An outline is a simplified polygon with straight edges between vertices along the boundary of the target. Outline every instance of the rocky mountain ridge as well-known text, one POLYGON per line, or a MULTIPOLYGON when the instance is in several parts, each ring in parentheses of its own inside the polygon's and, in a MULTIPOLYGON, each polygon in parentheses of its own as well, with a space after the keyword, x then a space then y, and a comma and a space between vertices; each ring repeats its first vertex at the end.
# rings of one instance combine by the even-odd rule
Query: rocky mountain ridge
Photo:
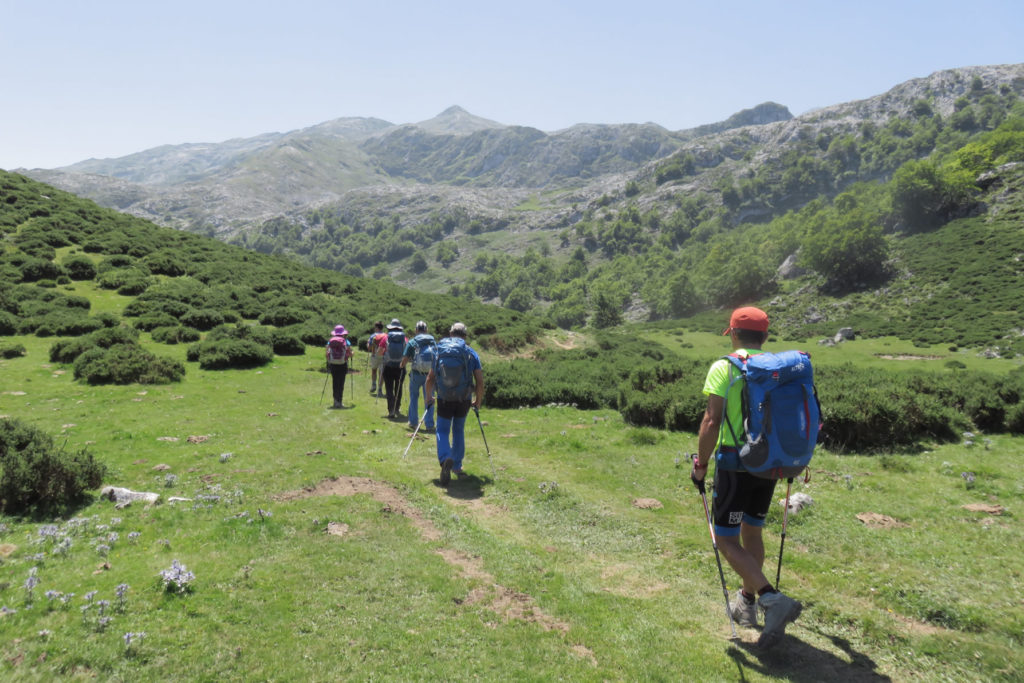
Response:
MULTIPOLYGON (((723 178, 752 176, 758 169, 776 162, 799 142, 857 133, 864 124, 880 125, 907 114, 921 101, 945 118, 955 113, 957 100, 969 92, 977 79, 988 88, 1022 88, 1024 65, 997 65, 947 70, 903 83, 876 97, 830 106, 794 118, 784 106, 769 102, 739 113, 722 122, 675 133, 655 124, 582 124, 551 133, 479 118, 455 106, 424 122, 398 125, 374 118, 343 118, 287 133, 274 133, 217 144, 164 146, 118 159, 85 161, 62 169, 25 171, 26 175, 164 225, 230 238, 278 216, 298 216, 318 206, 341 206, 375 215, 385 212, 398 215, 403 224, 414 223, 439 207, 454 206, 486 216, 504 216, 521 229, 565 223, 575 211, 605 197, 622 198, 626 184, 639 182, 647 189, 632 199, 644 208, 671 202, 681 192, 712 191, 723 178), (696 172, 672 183, 652 182, 665 163, 692 158, 696 172), (522 201, 543 196, 535 210, 512 212, 522 201)), ((752 205, 738 219, 743 220, 770 212, 774 207, 752 205)))

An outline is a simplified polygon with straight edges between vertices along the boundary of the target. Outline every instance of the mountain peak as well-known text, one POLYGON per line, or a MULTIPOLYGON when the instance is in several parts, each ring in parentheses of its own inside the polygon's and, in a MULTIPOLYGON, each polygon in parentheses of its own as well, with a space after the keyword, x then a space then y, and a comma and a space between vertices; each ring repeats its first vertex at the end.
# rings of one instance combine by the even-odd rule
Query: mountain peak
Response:
POLYGON ((473 115, 460 106, 452 105, 433 118, 414 124, 418 128, 437 134, 445 134, 464 135, 483 130, 507 128, 507 126, 498 122, 473 115))

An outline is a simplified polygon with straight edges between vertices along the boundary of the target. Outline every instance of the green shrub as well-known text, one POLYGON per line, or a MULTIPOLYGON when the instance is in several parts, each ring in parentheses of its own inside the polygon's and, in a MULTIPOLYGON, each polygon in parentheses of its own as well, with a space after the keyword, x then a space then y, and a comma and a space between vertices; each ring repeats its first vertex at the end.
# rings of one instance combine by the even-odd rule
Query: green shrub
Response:
POLYGON ((294 307, 280 307, 267 311, 259 317, 259 322, 264 325, 269 325, 280 327, 301 323, 316 316, 309 311, 294 307))
POLYGON ((192 309, 180 316, 180 322, 184 325, 202 331, 210 330, 224 323, 223 315, 217 311, 209 309, 192 309))
POLYGON ((248 340, 234 339, 221 339, 212 341, 205 341, 192 345, 188 351, 188 360, 198 362, 201 369, 210 370, 237 368, 242 369, 262 366, 270 362, 273 357, 272 347, 248 340))
POLYGON ((172 345, 179 343, 186 343, 198 341, 200 338, 200 333, 195 329, 178 325, 171 325, 153 328, 150 335, 155 342, 172 345))
POLYGON ((10 314, 4 311, 0 311, 0 336, 8 336, 16 334, 18 330, 16 318, 10 314))
POLYGON ((97 268, 91 259, 85 256, 79 255, 73 255, 65 258, 62 263, 64 269, 72 280, 77 280, 82 281, 94 279, 97 273, 97 268))
POLYGON ((26 348, 20 344, 9 344, 0 347, 0 357, 7 359, 18 358, 26 355, 26 348))
POLYGON ((15 419, 0 419, 0 512, 5 514, 60 513, 83 499, 86 491, 100 486, 107 468, 84 449, 73 453, 56 450, 51 437, 37 428, 15 419))
POLYGON ((84 380, 90 384, 162 384, 179 381, 184 377, 185 369, 182 364, 171 359, 157 357, 135 344, 119 344, 106 348, 92 348, 79 355, 74 363, 74 378, 84 380))
POLYGON ((119 344, 136 344, 138 337, 138 332, 132 328, 124 327, 112 327, 100 329, 88 335, 75 339, 57 341, 50 347, 49 356, 51 362, 66 363, 72 363, 84 352, 93 349, 104 349, 119 344))
POLYGON ((161 311, 142 314, 132 323, 132 327, 138 330, 145 331, 151 331, 158 327, 179 326, 179 321, 176 317, 161 311))
POLYGON ((1016 435, 1024 434, 1024 403, 1018 403, 1007 411, 1005 428, 1010 433, 1016 435))
POLYGON ((272 334, 272 343, 274 353, 278 355, 304 355, 306 344, 299 337, 275 329, 272 334))

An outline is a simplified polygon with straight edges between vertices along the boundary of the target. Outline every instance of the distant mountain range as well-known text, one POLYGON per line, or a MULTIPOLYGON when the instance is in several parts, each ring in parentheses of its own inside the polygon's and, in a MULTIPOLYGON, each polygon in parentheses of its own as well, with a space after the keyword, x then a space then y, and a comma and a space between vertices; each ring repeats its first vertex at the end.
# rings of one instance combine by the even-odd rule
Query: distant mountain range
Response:
MULTIPOLYGON (((278 218, 304 225, 310 212, 321 207, 367 220, 376 217, 396 218, 403 225, 415 225, 437 211, 458 207, 472 216, 501 220, 513 228, 528 230, 571 223, 578 210, 606 200, 622 201, 626 185, 636 182, 642 189, 631 199, 643 208, 673 205, 680 190, 679 181, 662 185, 659 175, 668 163, 692 166, 683 186, 688 192, 711 191, 725 178, 753 177, 764 165, 779 164, 779 173, 806 139, 829 141, 844 135, 859 136, 863 125, 883 126, 896 119, 908 117, 922 101, 937 115, 950 118, 976 79, 991 91, 1022 89, 1024 64, 957 68, 909 81, 873 98, 821 108, 794 118, 785 106, 769 102, 740 112, 721 122, 675 132, 653 123, 608 125, 582 124, 551 132, 487 120, 454 105, 427 121, 398 125, 376 118, 341 118, 303 129, 223 142, 162 146, 114 159, 91 159, 57 169, 20 170, 24 174, 108 206, 169 226, 232 240, 278 218), (515 209, 532 202, 530 212, 515 209)), ((808 186, 769 202, 747 201, 733 220, 761 220, 814 198, 817 190, 808 186)), ((889 167, 862 165, 858 181, 884 177, 889 167)), ((821 148, 822 159, 833 152, 821 148)))
POLYGON ((531 190, 580 185, 600 176, 634 171, 681 148, 684 143, 702 135, 741 126, 791 120, 792 114, 782 105, 767 103, 734 115, 725 121, 689 131, 671 132, 653 123, 612 125, 582 124, 549 134, 529 127, 507 125, 478 117, 455 105, 429 120, 400 126, 375 118, 343 118, 287 133, 274 133, 217 143, 165 145, 115 159, 91 159, 57 169, 19 170, 25 174, 100 203, 169 226, 227 236, 269 218, 343 199, 351 190, 379 187, 407 188, 419 184, 531 190))

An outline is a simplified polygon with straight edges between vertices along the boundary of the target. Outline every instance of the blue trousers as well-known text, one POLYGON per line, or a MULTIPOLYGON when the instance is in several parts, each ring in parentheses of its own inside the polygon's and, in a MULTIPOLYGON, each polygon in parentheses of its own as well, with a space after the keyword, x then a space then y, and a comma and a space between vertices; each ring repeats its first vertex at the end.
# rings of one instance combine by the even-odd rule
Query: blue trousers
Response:
MULTIPOLYGON (((425 386, 427 374, 413 371, 410 373, 409 388, 409 409, 408 414, 410 426, 414 428, 419 424, 418 407, 420 394, 422 393, 424 398, 424 402, 427 403, 427 399, 425 391, 425 386)), ((431 402, 427 407, 423 418, 424 426, 429 429, 434 429, 434 406, 431 402)))
POLYGON ((466 419, 470 406, 470 402, 448 402, 439 400, 437 403, 436 438, 439 465, 449 458, 454 461, 453 471, 461 471, 465 454, 465 436, 464 432, 466 419))

